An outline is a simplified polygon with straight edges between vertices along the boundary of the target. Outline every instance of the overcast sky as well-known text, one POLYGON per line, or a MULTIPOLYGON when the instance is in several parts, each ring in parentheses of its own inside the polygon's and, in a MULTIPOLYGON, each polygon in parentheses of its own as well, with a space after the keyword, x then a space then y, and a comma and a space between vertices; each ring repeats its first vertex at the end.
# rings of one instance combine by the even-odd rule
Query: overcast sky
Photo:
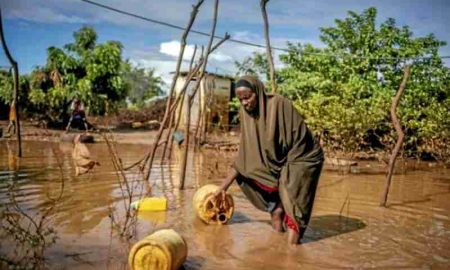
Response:
MULTIPOLYGON (((166 81, 170 81, 170 72, 174 70, 176 58, 179 48, 180 31, 119 14, 88 4, 79 0, 0 0, 3 15, 6 38, 11 52, 18 62, 21 73, 29 73, 35 66, 45 64, 46 50, 49 46, 61 46, 73 41, 72 33, 84 25, 94 26, 98 34, 99 42, 110 40, 120 41, 124 46, 124 57, 141 66, 154 68, 166 81)), ((349 10, 360 13, 372 5, 378 9, 378 24, 390 17, 395 18, 398 25, 409 25, 416 36, 423 36, 433 32, 439 40, 450 42, 450 31, 446 29, 450 24, 450 1, 444 0, 371 0, 271 0, 268 4, 272 46, 285 47, 287 41, 296 42, 309 42, 316 46, 322 46, 319 39, 320 27, 332 26, 336 18, 344 18, 349 10)), ((264 44, 263 25, 258 0, 224 0, 220 1, 217 35, 223 35, 226 31, 235 39, 264 44)), ((190 16, 191 6, 197 1, 187 0, 166 0, 162 1, 146 0, 94 0, 128 12, 182 26, 186 24, 190 16)), ((211 57, 208 70, 214 72, 233 75, 235 71, 234 61, 240 61, 258 48, 227 42, 211 57)), ((196 30, 209 32, 214 0, 205 0, 194 26, 196 30)), ((193 51, 193 44, 206 45, 207 39, 193 33, 189 38, 188 53, 193 51)), ((440 50, 441 55, 450 55, 450 44, 440 50)), ((1 53, 0 66, 9 65, 5 56, 1 53)))

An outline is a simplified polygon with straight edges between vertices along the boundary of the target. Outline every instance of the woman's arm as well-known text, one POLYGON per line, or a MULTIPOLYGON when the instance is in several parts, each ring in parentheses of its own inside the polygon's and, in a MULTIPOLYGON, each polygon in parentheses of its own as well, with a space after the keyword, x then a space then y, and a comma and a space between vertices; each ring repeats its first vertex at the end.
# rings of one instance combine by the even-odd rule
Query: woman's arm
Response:
POLYGON ((231 167, 231 168, 228 175, 223 181, 218 190, 216 191, 215 196, 217 196, 222 193, 227 191, 227 190, 229 187, 237 177, 239 174, 235 168, 233 167, 231 167))

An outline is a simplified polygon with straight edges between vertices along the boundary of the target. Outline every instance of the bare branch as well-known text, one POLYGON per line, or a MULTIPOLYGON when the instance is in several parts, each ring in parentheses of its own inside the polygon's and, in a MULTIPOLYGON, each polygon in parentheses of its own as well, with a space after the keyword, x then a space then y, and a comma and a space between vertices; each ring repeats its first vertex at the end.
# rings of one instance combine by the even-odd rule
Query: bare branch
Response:
MULTIPOLYGON (((219 0, 215 0, 213 15, 213 21, 211 29, 210 37, 204 57, 203 56, 204 60, 202 64, 202 69, 199 76, 197 76, 195 87, 192 93, 189 93, 188 98, 186 123, 185 134, 186 132, 185 144, 181 166, 180 185, 180 189, 184 189, 184 186, 186 174, 187 159, 189 150, 190 130, 190 125, 191 107, 193 103, 194 98, 204 76, 209 56, 211 52, 216 27, 217 23, 217 18, 218 12, 219 0)), ((219 41, 219 45, 221 44, 219 41)))
POLYGON ((276 93, 277 91, 277 87, 275 77, 275 71, 273 59, 271 45, 270 46, 269 26, 268 17, 266 9, 266 4, 270 1, 268 0, 260 0, 260 5, 263 18, 264 22, 264 30, 266 42, 266 48, 267 56, 269 64, 270 72, 270 77, 272 89, 272 93, 276 93))
POLYGON ((15 129, 18 145, 17 143, 17 147, 18 157, 22 157, 21 137, 20 126, 20 121, 18 112, 19 110, 18 96, 19 86, 19 77, 18 64, 13 58, 8 49, 4 35, 1 11, 0 7, 0 37, 3 49, 13 69, 14 73, 13 81, 14 83, 14 98, 13 102, 14 106, 15 122, 15 129))
MULTIPOLYGON (((173 123, 176 113, 176 111, 174 111, 170 113, 170 117, 169 124, 168 126, 169 130, 166 134, 165 142, 161 158, 161 160, 162 162, 165 158, 166 153, 170 138, 171 135, 172 137, 173 131, 172 133, 173 127, 173 123)), ((189 69, 190 70, 192 70, 192 68, 197 51, 197 45, 195 45, 193 54, 190 62, 189 69)))
POLYGON ((392 177, 394 170, 396 159, 399 151, 402 145, 405 136, 401 126, 400 120, 398 118, 396 112, 399 102, 404 91, 406 86, 406 84, 410 74, 410 66, 406 65, 404 69, 403 79, 399 88, 395 96, 391 105, 390 114, 391 114, 392 122, 396 131, 398 135, 397 141, 394 148, 389 161, 388 173, 387 174, 383 193, 381 199, 380 206, 386 207, 387 200, 391 182, 392 177))
POLYGON ((199 0, 196 5, 192 6, 191 16, 187 26, 182 36, 181 40, 181 44, 180 53, 178 57, 176 70, 173 78, 172 83, 169 94, 165 112, 163 119, 154 142, 148 152, 149 152, 144 159, 144 163, 142 167, 144 170, 147 163, 150 158, 149 168, 145 176, 147 181, 149 178, 153 161, 156 151, 158 143, 160 140, 166 124, 170 112, 169 110, 171 106, 171 100, 179 73, 181 66, 182 58, 183 60, 184 49, 186 45, 186 40, 189 33, 198 13, 199 8, 203 4, 204 0, 199 0))

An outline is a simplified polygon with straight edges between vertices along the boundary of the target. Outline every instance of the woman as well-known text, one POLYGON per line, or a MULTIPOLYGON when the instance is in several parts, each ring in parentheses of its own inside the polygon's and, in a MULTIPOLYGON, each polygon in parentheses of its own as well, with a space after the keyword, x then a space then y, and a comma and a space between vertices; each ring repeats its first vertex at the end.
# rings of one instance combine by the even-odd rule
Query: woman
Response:
POLYGON ((263 83, 253 76, 243 76, 236 82, 236 94, 241 104, 241 138, 238 156, 229 174, 215 195, 225 192, 235 179, 248 199, 256 207, 271 214, 272 226, 275 230, 283 232, 283 221, 288 229, 288 242, 293 245, 298 244, 305 230, 310 218, 317 186, 324 159, 323 151, 302 118, 289 100, 277 95, 265 94, 263 83))

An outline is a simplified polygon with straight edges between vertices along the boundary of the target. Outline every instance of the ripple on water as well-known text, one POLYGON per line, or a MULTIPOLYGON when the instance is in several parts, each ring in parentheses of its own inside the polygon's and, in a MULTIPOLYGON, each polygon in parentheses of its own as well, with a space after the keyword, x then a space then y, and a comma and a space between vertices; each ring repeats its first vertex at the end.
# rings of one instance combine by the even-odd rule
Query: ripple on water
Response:
MULTIPOLYGON (((379 196, 384 184, 384 176, 379 174, 341 175, 335 172, 324 171, 320 180, 312 217, 301 246, 291 249, 286 246, 286 235, 272 231, 268 214, 255 209, 236 185, 229 189, 235 199, 236 211, 232 220, 226 226, 207 226, 195 217, 191 202, 196 188, 207 183, 219 183, 225 176, 233 157, 212 151, 201 151, 196 157, 190 156, 188 164, 188 177, 185 190, 181 191, 176 188, 179 184, 178 155, 174 153, 172 165, 155 163, 150 180, 155 196, 165 195, 169 202, 169 208, 165 215, 141 217, 138 222, 137 235, 139 239, 157 229, 164 228, 173 228, 186 238, 189 249, 189 255, 184 267, 190 269, 279 269, 315 268, 336 269, 361 268, 450 268, 450 192, 450 171, 416 171, 402 175, 395 175, 389 197, 389 208, 378 207, 379 196)), ((58 232, 58 241, 48 252, 49 264, 73 269, 109 265, 114 268, 126 265, 128 245, 110 236, 109 208, 114 207, 120 212, 123 204, 121 188, 105 144, 95 144, 87 146, 93 155, 101 164, 92 174, 75 177, 71 160, 70 146, 55 157, 51 148, 64 149, 55 144, 39 142, 24 142, 24 158, 12 164, 7 148, 0 141, 0 202, 9 203, 9 184, 15 184, 18 203, 28 211, 34 213, 49 206, 49 197, 54 198, 59 194, 61 183, 57 161, 61 161, 64 177, 64 193, 49 222, 58 232)), ((118 151, 124 164, 132 164, 142 157, 147 148, 137 145, 118 145, 118 151)), ((142 193, 142 175, 135 170, 129 170, 127 175, 131 180, 135 197, 142 193)))

